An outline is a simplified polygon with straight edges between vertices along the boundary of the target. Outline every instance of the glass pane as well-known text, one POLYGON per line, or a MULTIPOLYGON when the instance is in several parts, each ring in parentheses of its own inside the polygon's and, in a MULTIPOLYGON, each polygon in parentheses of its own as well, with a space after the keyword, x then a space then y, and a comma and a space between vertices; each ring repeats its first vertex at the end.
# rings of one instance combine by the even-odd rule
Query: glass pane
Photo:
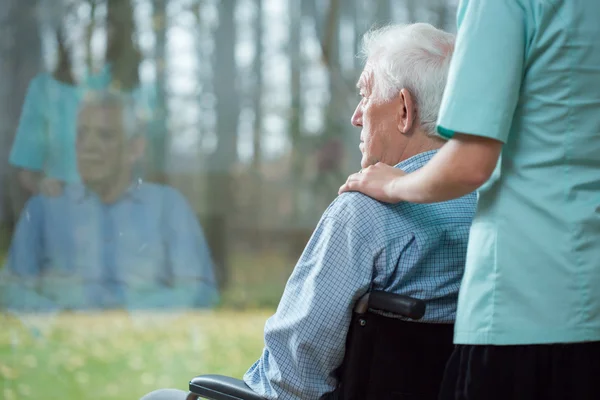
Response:
POLYGON ((360 36, 374 24, 420 20, 453 31, 455 2, 440 0, 398 2, 355 0, 340 2, 261 0, 3 0, 0 4, 0 328, 0 396, 6 400, 26 398, 135 399, 161 386, 185 389, 190 378, 206 372, 240 377, 261 354, 264 322, 274 312, 292 270, 319 219, 348 174, 360 168, 359 131, 348 122, 357 101, 354 85, 363 66, 357 56, 360 36), (335 26, 324 29, 332 14, 335 26))

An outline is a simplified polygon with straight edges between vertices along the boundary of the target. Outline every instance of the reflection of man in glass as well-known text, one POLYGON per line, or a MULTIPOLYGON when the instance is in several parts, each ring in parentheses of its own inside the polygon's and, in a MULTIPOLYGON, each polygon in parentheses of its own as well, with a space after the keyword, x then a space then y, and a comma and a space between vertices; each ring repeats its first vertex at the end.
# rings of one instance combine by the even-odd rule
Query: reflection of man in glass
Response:
POLYGON ((106 92, 88 93, 82 102, 77 119, 77 164, 83 184, 68 185, 59 197, 35 196, 28 202, 16 228, 7 263, 0 285, 7 286, 0 290, 2 301, 9 308, 30 310, 47 309, 198 307, 212 305, 218 296, 213 277, 213 266, 204 236, 191 209, 181 194, 169 187, 135 181, 133 174, 134 167, 143 155, 144 142, 133 102, 129 97, 106 92))

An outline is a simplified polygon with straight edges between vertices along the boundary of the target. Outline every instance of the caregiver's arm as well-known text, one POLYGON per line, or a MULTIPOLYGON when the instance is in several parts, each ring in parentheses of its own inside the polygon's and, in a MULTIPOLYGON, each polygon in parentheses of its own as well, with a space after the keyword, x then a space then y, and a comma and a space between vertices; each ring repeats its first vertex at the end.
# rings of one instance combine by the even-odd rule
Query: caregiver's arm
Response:
POLYGON ((445 201, 460 197, 474 191, 489 179, 497 163, 503 143, 497 140, 479 136, 455 134, 424 167, 410 174, 406 174, 398 169, 379 163, 349 177, 346 183, 340 188, 340 192, 353 191, 358 191, 378 200, 390 203, 405 201, 420 203, 428 203, 445 201))

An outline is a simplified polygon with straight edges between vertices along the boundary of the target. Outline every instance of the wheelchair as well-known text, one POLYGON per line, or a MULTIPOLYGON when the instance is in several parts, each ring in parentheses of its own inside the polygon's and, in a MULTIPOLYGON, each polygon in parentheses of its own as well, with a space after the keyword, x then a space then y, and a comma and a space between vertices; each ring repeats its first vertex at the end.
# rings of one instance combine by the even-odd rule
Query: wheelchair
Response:
MULTIPOLYGON (((425 302, 411 297, 380 291, 374 291, 365 295, 356 303, 347 337, 345 356, 341 366, 335 371, 339 382, 334 392, 325 394, 320 400, 437 400, 446 363, 453 349, 453 324, 436 324, 411 322, 421 319, 425 312, 425 302)), ((219 375, 204 375, 193 378, 189 383, 189 393, 186 400, 208 399, 213 400, 266 400, 253 391, 241 380, 219 375)))

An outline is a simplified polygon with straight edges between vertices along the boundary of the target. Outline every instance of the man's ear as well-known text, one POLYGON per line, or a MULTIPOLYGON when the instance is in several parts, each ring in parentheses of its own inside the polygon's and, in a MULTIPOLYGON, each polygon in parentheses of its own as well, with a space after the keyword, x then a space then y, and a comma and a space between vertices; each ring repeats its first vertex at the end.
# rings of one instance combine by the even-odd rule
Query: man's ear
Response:
POLYGON ((132 138, 130 143, 129 150, 129 161, 133 164, 141 160, 145 152, 146 142, 143 136, 137 136, 132 138))
POLYGON ((411 132, 413 126, 415 115, 415 105, 413 97, 411 93, 405 88, 403 88, 398 95, 400 103, 399 111, 398 126, 401 133, 407 134, 411 132))

